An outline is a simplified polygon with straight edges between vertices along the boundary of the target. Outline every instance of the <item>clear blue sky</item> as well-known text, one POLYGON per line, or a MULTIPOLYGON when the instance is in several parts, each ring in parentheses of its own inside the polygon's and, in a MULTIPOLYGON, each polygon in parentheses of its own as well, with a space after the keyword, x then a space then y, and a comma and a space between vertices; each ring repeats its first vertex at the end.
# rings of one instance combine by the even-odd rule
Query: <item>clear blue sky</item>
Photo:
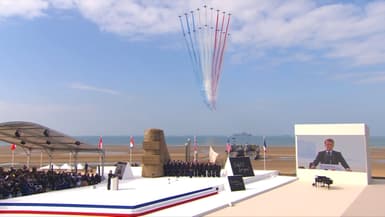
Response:
POLYGON ((295 123, 308 123, 363 122, 368 124, 373 135, 385 135, 385 102, 383 98, 385 90, 385 1, 292 1, 270 0, 263 1, 245 0, 184 1, 66 0, 0 0, 0 122, 20 120, 36 122, 72 135, 140 135, 148 128, 163 128, 168 135, 225 135, 244 131, 259 135, 293 134, 295 123), (217 111, 211 111, 205 106, 192 70, 187 51, 181 34, 177 16, 204 4, 232 12, 231 36, 225 58, 222 77, 220 83, 217 111))

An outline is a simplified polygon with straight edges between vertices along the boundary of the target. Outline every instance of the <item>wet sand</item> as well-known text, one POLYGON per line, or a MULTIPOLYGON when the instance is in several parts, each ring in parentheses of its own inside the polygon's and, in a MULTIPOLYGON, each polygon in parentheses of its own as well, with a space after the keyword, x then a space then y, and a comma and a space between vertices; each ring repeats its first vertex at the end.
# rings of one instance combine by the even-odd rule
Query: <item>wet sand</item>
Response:
MULTIPOLYGON (((281 174, 288 175, 295 175, 295 147, 288 147, 270 146, 266 155, 266 169, 273 170, 278 170, 281 174)), ((385 148, 375 147, 371 147, 369 150, 370 161, 372 168, 372 176, 377 177, 385 177, 385 148)), ((112 164, 121 161, 129 161, 129 149, 127 145, 123 146, 119 145, 105 145, 106 156, 105 161, 108 164, 112 164)), ((74 162, 74 157, 68 153, 58 152, 54 152, 52 162, 58 165, 62 165, 64 163, 74 162)), ((78 153, 78 163, 84 164, 86 161, 91 167, 99 161, 98 155, 94 153, 78 153)), ((168 146, 169 152, 173 160, 185 160, 185 146, 168 146)), ((12 156, 9 146, 0 146, 0 162, 4 167, 11 162, 12 156)), ((20 167, 26 164, 27 160, 26 154, 19 146, 14 153, 15 158, 14 160, 16 167, 20 167)), ((223 165, 227 156, 225 152, 225 146, 213 146, 214 149, 219 155, 216 162, 223 165)), ((32 152, 30 164, 31 166, 40 167, 41 163, 41 152, 37 150, 32 152)), ((139 145, 133 148, 132 157, 133 162, 141 163, 141 158, 143 154, 143 151, 139 145)), ((208 161, 208 146, 199 146, 198 157, 199 161, 204 162, 208 161)), ((263 152, 261 152, 261 158, 257 160, 251 160, 254 170, 260 170, 264 169, 263 152)), ((45 166, 50 162, 47 154, 43 152, 42 157, 42 165, 45 166)))

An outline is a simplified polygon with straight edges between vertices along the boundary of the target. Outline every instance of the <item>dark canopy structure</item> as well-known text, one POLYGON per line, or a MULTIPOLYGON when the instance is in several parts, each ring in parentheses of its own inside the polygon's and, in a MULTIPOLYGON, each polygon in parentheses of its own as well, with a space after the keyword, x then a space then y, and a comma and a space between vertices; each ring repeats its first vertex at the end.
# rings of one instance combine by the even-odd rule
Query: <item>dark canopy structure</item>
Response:
POLYGON ((10 143, 16 144, 24 148, 29 149, 48 149, 66 151, 80 152, 84 151, 89 152, 100 152, 103 151, 94 146, 89 145, 57 131, 41 125, 35 123, 27 122, 8 122, 4 123, 0 123, 0 140, 10 143))
POLYGON ((80 152, 92 152, 99 153, 104 162, 104 150, 98 148, 80 141, 74 138, 52 129, 42 125, 30 122, 15 121, 17 122, 10 122, 0 123, 0 141, 2 141, 10 143, 15 144, 23 148, 27 155, 28 159, 28 165, 30 156, 32 150, 44 150, 50 157, 50 163, 52 159, 52 152, 58 151, 74 153, 75 157, 75 163, 77 160, 77 154, 80 152))

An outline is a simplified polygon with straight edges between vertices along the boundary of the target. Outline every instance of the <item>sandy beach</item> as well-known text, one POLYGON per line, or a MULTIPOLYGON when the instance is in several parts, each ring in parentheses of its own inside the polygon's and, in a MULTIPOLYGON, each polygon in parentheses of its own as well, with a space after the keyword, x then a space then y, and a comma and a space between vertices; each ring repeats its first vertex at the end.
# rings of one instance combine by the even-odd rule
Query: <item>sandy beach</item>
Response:
MULTIPOLYGON (((266 169, 273 170, 277 170, 284 175, 295 175, 295 147, 288 147, 270 146, 266 155, 266 169)), ((370 161, 372 169, 372 177, 385 177, 385 148, 375 147, 370 147, 370 161)), ((106 156, 105 160, 106 164, 112 164, 121 161, 129 161, 129 149, 127 145, 105 145, 106 156)), ((32 152, 30 166, 40 167, 41 163, 44 166, 49 163, 49 159, 47 153, 42 153, 38 150, 32 152)), ((67 153, 57 152, 53 154, 52 162, 60 166, 64 163, 74 162, 74 157, 67 153)), ((9 146, 0 146, 0 163, 4 166, 11 164, 12 155, 9 146)), ((184 146, 168 146, 169 152, 173 160, 184 160, 185 156, 185 150, 184 146)), ((99 160, 98 155, 93 153, 79 153, 78 158, 78 162, 83 164, 86 162, 91 165, 96 164, 99 160)), ((26 153, 20 148, 16 148, 14 155, 15 166, 18 167, 25 165, 27 160, 26 153)), ((226 154, 223 146, 213 146, 214 150, 219 153, 217 160, 219 164, 224 165, 226 154)), ((132 155, 133 162, 141 163, 141 158, 143 154, 143 151, 140 146, 136 146, 133 150, 132 155)), ((198 159, 203 162, 208 161, 208 146, 199 146, 198 159)), ((261 159, 251 161, 254 169, 257 170, 263 170, 264 164, 262 157, 261 159)))

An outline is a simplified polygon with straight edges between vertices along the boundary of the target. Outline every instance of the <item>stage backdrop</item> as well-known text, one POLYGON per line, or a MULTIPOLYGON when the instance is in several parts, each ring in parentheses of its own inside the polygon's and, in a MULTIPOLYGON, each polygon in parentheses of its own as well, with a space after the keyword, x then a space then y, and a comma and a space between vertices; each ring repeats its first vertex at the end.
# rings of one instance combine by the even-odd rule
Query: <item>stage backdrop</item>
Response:
POLYGON ((368 127, 364 124, 300 124, 296 125, 295 124, 297 176, 302 180, 313 181, 316 175, 322 175, 330 177, 337 184, 368 184, 371 178, 370 173, 370 166, 368 163, 368 127), (318 153, 324 151, 325 149, 324 141, 329 138, 334 140, 334 146, 333 150, 341 153, 342 157, 348 165, 351 171, 346 171, 342 164, 334 165, 320 162, 315 168, 311 168, 316 158, 318 153))

